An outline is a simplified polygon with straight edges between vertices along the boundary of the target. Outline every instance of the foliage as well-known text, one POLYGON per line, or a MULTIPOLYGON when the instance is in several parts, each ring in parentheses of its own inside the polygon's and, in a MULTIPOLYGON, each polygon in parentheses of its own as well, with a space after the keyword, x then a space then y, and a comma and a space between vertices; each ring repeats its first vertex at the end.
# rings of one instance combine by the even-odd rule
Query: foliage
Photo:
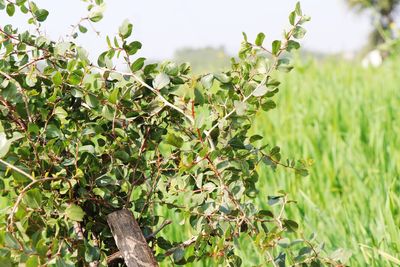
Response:
POLYGON ((357 11, 370 10, 372 11, 373 20, 374 24, 374 30, 371 34, 371 45, 375 46, 384 42, 386 38, 387 32, 390 32, 393 24, 394 24, 394 16, 397 8, 400 3, 400 0, 347 0, 349 6, 357 10, 357 11))
POLYGON ((283 40, 273 40, 271 50, 263 47, 264 35, 259 34, 254 45, 249 42, 246 35, 238 59, 232 59, 231 69, 227 72, 191 77, 189 65, 166 62, 159 64, 145 64, 145 58, 134 58, 142 43, 130 38, 133 27, 127 20, 120 26, 118 36, 107 38, 109 49, 99 56, 97 63, 90 62, 86 51, 73 40, 88 30, 84 25, 102 20, 104 5, 102 0, 87 1, 89 14, 75 25, 68 41, 54 42, 41 33, 41 25, 50 13, 36 6, 32 1, 17 0, 16 2, 0 0, 0 7, 11 17, 18 9, 29 16, 28 22, 36 27, 37 33, 21 32, 9 25, 0 27, 0 111, 1 132, 0 136, 2 207, 0 215, 0 266, 23 264, 36 267, 41 264, 63 266, 106 265, 108 256, 117 250, 104 216, 125 206, 133 211, 160 262, 169 257, 177 264, 184 264, 205 258, 212 258, 214 262, 239 266, 242 260, 238 257, 237 244, 239 237, 248 236, 261 251, 265 261, 275 266, 336 264, 334 260, 323 257, 323 248, 313 240, 302 238, 289 242, 286 237, 295 235, 299 225, 285 215, 285 207, 292 202, 284 192, 268 197, 269 209, 259 209, 254 204, 257 196, 266 199, 257 189, 260 162, 275 168, 279 165, 292 169, 298 176, 307 175, 307 162, 290 160, 282 162, 279 147, 259 146, 257 143, 263 136, 248 134, 258 110, 270 110, 276 106, 271 99, 278 91, 279 82, 273 78, 278 71, 288 71, 293 69, 284 53, 300 47, 296 39, 304 37, 305 31, 301 25, 309 20, 302 12, 299 3, 290 16, 291 29, 284 34, 283 40), (175 241, 154 234, 161 225, 167 225, 161 216, 168 210, 182 214, 181 224, 190 224, 192 236, 186 241, 175 241), (130 68, 130 72, 122 72, 115 69, 115 61, 122 57, 130 68))

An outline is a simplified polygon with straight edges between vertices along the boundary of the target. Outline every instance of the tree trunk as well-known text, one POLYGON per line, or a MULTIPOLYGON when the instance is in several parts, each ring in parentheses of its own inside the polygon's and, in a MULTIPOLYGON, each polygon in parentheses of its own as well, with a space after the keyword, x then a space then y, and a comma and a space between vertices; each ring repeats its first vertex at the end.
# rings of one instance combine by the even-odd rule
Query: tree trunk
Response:
POLYGON ((123 209, 112 213, 107 216, 107 221, 112 233, 117 246, 123 256, 125 263, 128 267, 154 267, 158 266, 153 254, 146 241, 140 228, 131 211, 123 209))

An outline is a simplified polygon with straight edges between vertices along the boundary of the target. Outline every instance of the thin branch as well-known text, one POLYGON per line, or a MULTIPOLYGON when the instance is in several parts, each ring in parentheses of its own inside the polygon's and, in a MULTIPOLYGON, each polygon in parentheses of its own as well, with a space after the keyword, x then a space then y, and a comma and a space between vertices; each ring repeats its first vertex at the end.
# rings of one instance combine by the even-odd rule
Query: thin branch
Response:
POLYGON ((0 158, 0 163, 4 164, 4 165, 13 170, 23 175, 28 178, 32 181, 36 181, 36 180, 33 176, 29 174, 17 167, 1 159, 0 158))
POLYGON ((169 256, 173 254, 177 249, 181 248, 185 248, 191 245, 197 241, 198 237, 199 236, 193 236, 193 237, 183 242, 175 247, 170 249, 163 255, 168 256, 169 256))
POLYGON ((107 265, 109 265, 113 262, 117 260, 123 260, 123 256, 121 252, 119 251, 116 252, 111 255, 107 257, 107 265))
POLYGON ((161 226, 152 233, 147 236, 145 236, 145 238, 147 241, 153 238, 163 229, 167 226, 171 224, 173 222, 170 220, 166 220, 160 225, 161 226))
POLYGON ((21 94, 24 101, 26 111, 29 121, 29 122, 33 122, 31 115, 29 110, 28 99, 24 92, 25 91, 22 87, 20 83, 14 78, 6 73, 5 73, 1 71, 0 70, 0 74, 7 78, 9 80, 13 80, 15 83, 21 94))
MULTIPOLYGON (((220 122, 226 120, 236 112, 236 107, 235 107, 221 119, 216 123, 208 130, 205 130, 204 132, 207 137, 210 137, 210 133, 218 126, 220 122)), ((255 91, 265 84, 268 79, 270 73, 273 69, 273 67, 271 67, 270 71, 266 74, 264 78, 261 82, 249 95, 244 98, 242 102, 244 103, 248 101, 251 97, 255 91)), ((276 64, 272 65, 275 66, 275 65, 276 64)))
POLYGON ((73 223, 73 227, 79 241, 80 240, 84 240, 84 236, 82 226, 79 221, 78 223, 77 221, 73 223))
POLYGON ((30 62, 29 62, 22 66, 16 71, 14 73, 16 74, 20 72, 20 71, 33 64, 35 64, 40 61, 46 59, 50 57, 51 56, 46 55, 48 56, 43 56, 35 59, 30 62))
MULTIPOLYGON (((19 194, 17 199, 14 205, 8 218, 8 226, 9 231, 13 232, 14 218, 14 216, 17 211, 19 205, 28 190, 30 190, 35 184, 39 183, 43 183, 49 181, 62 180, 66 179, 62 177, 50 177, 48 178, 44 178, 36 180, 34 180, 29 184, 25 187, 23 189, 19 194)), ((72 186, 68 180, 68 182, 71 190, 72 186)))
MULTIPOLYGON (((259 89, 259 87, 264 85, 267 82, 270 75, 272 71, 276 69, 278 62, 279 57, 284 50, 286 50, 287 46, 287 42, 292 38, 294 31, 294 30, 303 18, 303 16, 302 16, 288 33, 285 39, 286 43, 281 47, 280 48, 277 54, 272 57, 274 57, 274 61, 272 65, 266 73, 264 78, 252 92, 244 98, 242 102, 244 103, 248 101, 253 95, 255 91, 259 89)), ((205 130, 204 133, 210 141, 210 133, 218 126, 220 122, 226 120, 236 112, 236 107, 232 107, 234 108, 208 130, 205 130)), ((269 52, 268 50, 264 49, 264 51, 269 52)))
POLYGON ((160 98, 161 101, 167 106, 168 106, 182 114, 189 120, 191 124, 194 124, 194 119, 188 114, 187 114, 180 108, 171 103, 161 95, 161 93, 157 90, 143 81, 140 77, 133 73, 121 72, 116 70, 112 70, 99 67, 92 65, 92 67, 96 68, 104 72, 108 71, 119 74, 125 76, 129 76, 133 78, 143 86, 150 90, 151 91, 160 98))

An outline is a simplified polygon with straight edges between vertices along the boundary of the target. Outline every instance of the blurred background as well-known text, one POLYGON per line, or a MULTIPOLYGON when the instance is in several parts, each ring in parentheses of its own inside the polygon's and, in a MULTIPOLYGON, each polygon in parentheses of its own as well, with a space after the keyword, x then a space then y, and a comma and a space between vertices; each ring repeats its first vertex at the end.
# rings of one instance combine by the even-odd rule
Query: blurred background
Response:
MULTIPOLYGON (((398 28, 397 24, 400 0, 302 0, 303 11, 312 17, 312 21, 306 25, 308 31, 301 50, 294 58, 295 70, 281 77, 283 83, 277 99, 278 108, 267 113, 259 113, 252 131, 262 134, 268 143, 280 145, 285 157, 313 159, 314 163, 309 177, 298 178, 284 170, 273 172, 267 168, 263 168, 259 188, 266 195, 258 200, 259 204, 266 207, 266 196, 282 189, 290 192, 290 196, 299 203, 288 210, 289 215, 300 221, 305 235, 317 232, 319 240, 324 241, 328 251, 344 248, 336 252, 351 256, 348 265, 353 266, 400 266, 400 258, 400 81, 398 28)), ((168 60, 191 62, 195 73, 223 70, 229 65, 229 60, 239 49, 244 30, 252 41, 259 32, 265 32, 268 41, 280 38, 283 30, 288 24, 288 15, 295 5, 295 1, 253 0, 213 0, 194 1, 172 0, 167 1, 157 0, 137 1, 116 0, 108 1, 104 20, 93 26, 94 30, 76 40, 89 51, 93 60, 106 48, 105 35, 115 35, 121 22, 127 17, 134 25, 134 38, 143 43, 143 48, 138 56, 145 56, 149 61, 168 60), (95 31, 103 33, 98 36, 95 31)), ((85 5, 78 1, 50 1, 41 0, 36 3, 52 11, 45 25, 47 34, 54 39, 63 39, 71 30, 71 25, 85 15, 85 5)), ((244 266, 255 266, 260 263, 260 255, 244 240, 244 266)), ((167 233, 180 241, 185 233, 185 226, 166 228, 167 233)), ((17 25, 26 25, 25 19, 18 16, 9 21, 17 25)), ((8 18, 0 18, 2 24, 7 23, 8 18)))
MULTIPOLYGON (((90 31, 91 25, 84 25, 89 29, 89 33, 79 38, 78 42, 84 46, 94 57, 107 48, 104 36, 116 34, 123 20, 127 18, 134 24, 135 38, 143 43, 142 55, 154 60, 171 59, 176 58, 180 60, 193 59, 189 54, 207 55, 217 60, 225 60, 223 54, 233 57, 239 49, 242 38, 241 31, 245 32, 250 36, 254 36, 261 31, 265 32, 269 41, 280 38, 284 27, 288 25, 288 11, 292 9, 296 2, 295 0, 276 1, 270 0, 250 0, 245 2, 237 0, 222 0, 214 1, 210 0, 196 1, 171 0, 167 1, 155 0, 143 1, 121 0, 115 0, 107 3, 104 19, 92 26, 102 35, 96 35, 94 31, 90 31)), ((308 51, 321 55, 341 54, 347 57, 352 57, 363 48, 370 38, 371 31, 376 27, 376 12, 382 12, 368 6, 377 2, 393 3, 398 1, 354 0, 301 0, 303 8, 312 19, 307 28, 308 33, 304 42, 303 51, 308 51)), ((87 15, 86 4, 79 0, 61 1, 37 0, 37 4, 52 10, 45 26, 47 34, 54 39, 65 38, 66 33, 71 32, 71 26, 87 15)), ((26 19, 20 14, 11 19, 6 17, 0 18, 3 24, 9 21, 26 28, 26 19)), ((387 7, 391 20, 395 18, 396 4, 392 7, 387 7)))

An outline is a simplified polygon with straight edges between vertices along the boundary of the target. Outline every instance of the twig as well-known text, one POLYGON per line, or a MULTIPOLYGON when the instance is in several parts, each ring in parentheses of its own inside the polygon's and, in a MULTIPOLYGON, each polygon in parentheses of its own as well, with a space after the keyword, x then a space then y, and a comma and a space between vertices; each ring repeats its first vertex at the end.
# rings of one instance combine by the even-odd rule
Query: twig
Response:
MULTIPOLYGON (((232 107, 234 108, 221 119, 216 123, 208 130, 205 130, 204 133, 207 137, 210 137, 211 132, 218 126, 221 121, 224 121, 234 114, 236 111, 236 107, 232 107)), ((269 70, 267 74, 266 72, 264 79, 261 82, 249 95, 244 98, 242 102, 244 103, 248 101, 253 95, 254 92, 258 89, 265 84, 268 79, 270 73, 274 68, 275 64, 271 67, 270 71, 269 70)))
MULTIPOLYGON (((140 158, 142 154, 145 149, 147 140, 150 130, 149 126, 146 130, 146 133, 142 142, 141 145, 139 152, 138 159, 133 170, 132 178, 134 179, 137 171, 138 166, 140 162, 140 158)), ((127 194, 127 198, 125 204, 125 208, 130 203, 131 195, 133 191, 135 185, 134 181, 131 181, 129 189, 127 194)))
POLYGON ((107 257, 107 265, 109 265, 113 262, 117 260, 123 259, 123 256, 121 252, 119 251, 116 252, 111 255, 107 257))
POLYGON ((182 114, 189 120, 191 124, 194 124, 194 120, 191 116, 187 114, 180 108, 171 103, 161 95, 161 93, 157 90, 143 81, 140 77, 133 73, 121 72, 120 71, 107 69, 92 65, 92 67, 96 68, 104 72, 107 71, 119 74, 125 76, 129 76, 133 78, 143 86, 150 90, 151 91, 158 96, 163 103, 167 106, 168 106, 182 114))
POLYGON ((145 238, 147 241, 154 238, 161 230, 172 223, 172 221, 170 220, 166 220, 160 225, 161 226, 152 233, 146 236, 145 237, 145 238))
POLYGON ((22 87, 20 83, 14 78, 9 75, 8 74, 1 71, 0 70, 0 74, 7 78, 8 80, 12 80, 16 83, 15 84, 19 90, 21 94, 24 101, 26 111, 29 121, 29 122, 33 122, 32 118, 30 114, 29 107, 28 103, 29 103, 28 99, 24 92, 25 91, 22 87))
MULTIPOLYGON (((247 102, 253 95, 255 91, 265 84, 268 80, 272 71, 276 69, 278 62, 279 57, 284 50, 286 50, 287 46, 287 42, 291 39, 295 28, 300 22, 302 20, 303 16, 302 16, 289 32, 286 37, 285 39, 286 43, 281 47, 280 48, 276 55, 273 56, 274 60, 273 64, 272 65, 268 70, 263 79, 253 91, 242 100, 243 103, 247 102)), ((234 108, 228 113, 208 130, 205 130, 204 133, 207 137, 209 141, 210 139, 210 135, 213 130, 218 126, 220 122, 226 120, 236 112, 236 107, 232 107, 234 108)), ((269 51, 261 46, 262 47, 264 51, 269 52, 269 51)), ((253 45, 249 43, 250 45, 255 46, 253 45)), ((210 145, 212 144, 211 142, 210 145)))
POLYGON ((173 254, 177 249, 181 248, 185 248, 191 245, 197 241, 198 237, 199 236, 193 236, 193 237, 183 242, 175 247, 170 249, 163 255, 168 256, 169 256, 173 254))
POLYGON ((29 174, 17 167, 1 159, 0 158, 0 163, 4 164, 4 165, 13 170, 23 175, 33 181, 36 181, 34 177, 33 176, 29 174))
POLYGON ((268 250, 267 249, 266 253, 268 257, 270 262, 271 262, 274 267, 278 267, 275 262, 274 259, 268 250))
MULTIPOLYGON (((66 178, 58 177, 51 177, 49 178, 44 178, 36 180, 34 180, 29 184, 25 187, 23 189, 19 194, 17 199, 15 203, 7 220, 8 220, 8 230, 12 232, 13 230, 14 220, 14 216, 17 210, 20 203, 28 190, 32 188, 35 184, 39 183, 43 183, 49 181, 59 180, 63 180, 66 178)), ((68 182, 71 189, 72 187, 72 186, 69 181, 68 182)))
POLYGON ((78 240, 84 240, 84 236, 81 224, 79 223, 81 222, 74 222, 73 227, 76 234, 78 238, 78 240))

